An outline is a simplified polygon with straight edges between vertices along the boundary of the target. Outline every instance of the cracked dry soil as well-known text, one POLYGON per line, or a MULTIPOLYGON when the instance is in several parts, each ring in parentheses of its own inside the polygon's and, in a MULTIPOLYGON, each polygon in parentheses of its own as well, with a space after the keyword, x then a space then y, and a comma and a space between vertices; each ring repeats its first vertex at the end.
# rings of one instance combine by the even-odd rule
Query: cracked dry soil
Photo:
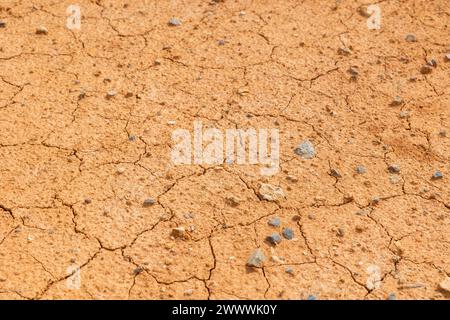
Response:
POLYGON ((381 1, 381 30, 368 30, 365 16, 357 12, 363 1, 262 1, 239 0, 206 1, 80 0, 81 30, 66 29, 66 9, 72 1, 34 1, 0 0, 0 27, 0 299, 304 299, 313 297, 327 299, 449 299, 449 291, 442 284, 450 274, 450 133, 450 102, 449 62, 450 8, 446 0, 381 1), (171 134, 176 127, 190 129, 196 119, 213 128, 277 128, 280 133, 280 171, 272 176, 261 176, 258 165, 173 165, 170 160, 171 134), (258 194, 263 183, 281 188, 284 196, 269 202, 258 194), (259 247, 267 258, 261 268, 246 267, 248 257, 259 247), (306 139, 314 146, 316 155, 305 160, 293 151, 306 139), (283 228, 290 228, 295 236, 273 245, 265 240, 273 233, 283 234, 283 228), (75 288, 68 281, 77 274, 70 267, 76 266, 80 285, 75 288), (279 217, 279 225, 268 225, 268 220, 279 217), (431 178, 439 170, 443 176, 431 178))

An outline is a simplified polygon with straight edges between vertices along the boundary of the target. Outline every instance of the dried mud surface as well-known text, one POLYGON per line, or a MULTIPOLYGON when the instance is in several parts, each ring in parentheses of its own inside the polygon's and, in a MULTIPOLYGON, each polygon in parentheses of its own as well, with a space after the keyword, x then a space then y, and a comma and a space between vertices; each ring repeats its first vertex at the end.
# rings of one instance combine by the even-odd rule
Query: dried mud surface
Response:
POLYGON ((0 1, 0 19, 7 24, 0 28, 0 299, 305 299, 312 296, 322 299, 384 299, 393 294, 399 299, 449 299, 449 293, 438 285, 450 275, 450 64, 445 58, 450 51, 450 9, 446 0, 379 1, 383 19, 381 30, 369 30, 358 8, 363 1, 170 1, 118 0, 76 1, 82 11, 81 30, 68 30, 65 25, 68 1, 0 1), (272 176, 261 176, 258 165, 173 165, 170 160, 171 134, 175 128, 192 129, 194 119, 214 128, 276 128, 281 132, 280 171, 272 176), (285 195, 276 201, 263 200, 258 193, 262 182, 280 187, 285 195), (303 159, 292 151, 304 140, 312 141, 317 155, 311 159, 303 159), (272 246, 265 237, 287 227, 294 231, 294 238, 272 246), (246 267, 247 259, 256 248, 261 248, 267 258, 261 268, 246 267), (74 265, 80 268, 80 288, 74 289, 66 284, 74 274, 67 271, 74 265), (421 74, 421 67, 432 59, 436 60, 431 73, 421 74), (172 229, 185 227, 184 237, 173 237, 172 229), (268 226, 268 219, 280 217, 280 227, 268 226), (181 26, 167 25, 173 16, 181 20, 181 26), (35 34, 40 25, 48 29, 48 34, 35 34), (405 41, 406 34, 415 34, 417 42, 405 41), (156 199, 152 206, 142 206, 146 198, 156 199), (358 164, 367 169, 362 175, 354 171, 358 164), (436 170, 444 174, 442 179, 431 179, 436 170), (104 96, 113 89, 118 94, 108 99, 104 96), (348 68, 358 69, 353 80, 348 68), (401 171, 389 169, 395 163, 401 171))

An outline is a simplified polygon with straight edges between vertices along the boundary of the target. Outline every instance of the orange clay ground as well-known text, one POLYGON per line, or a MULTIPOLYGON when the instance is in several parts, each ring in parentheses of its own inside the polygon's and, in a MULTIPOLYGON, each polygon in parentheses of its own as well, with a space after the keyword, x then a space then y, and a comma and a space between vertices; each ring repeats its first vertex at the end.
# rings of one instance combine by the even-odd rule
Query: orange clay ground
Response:
POLYGON ((174 0, 83 0, 75 2, 81 9, 81 29, 66 28, 67 10, 72 1, 48 0, 0 0, 0 299, 427 299, 450 299, 450 56, 450 8, 447 0, 380 1, 381 29, 368 30, 368 15, 362 1, 174 0), (204 126, 224 130, 231 128, 279 129, 281 170, 273 176, 260 175, 260 165, 174 165, 171 160, 172 132, 180 127, 192 131, 194 120, 202 121, 204 126), (307 139, 316 151, 313 157, 301 157, 293 151, 307 139), (266 258, 258 268, 245 265, 258 247, 266 258), (276 232, 281 235, 281 242, 273 246, 266 238, 276 232), (273 199, 261 195, 268 183, 276 193, 273 199), (289 227, 294 234, 290 241, 281 234, 289 227), (267 223, 278 216, 280 226, 267 223))

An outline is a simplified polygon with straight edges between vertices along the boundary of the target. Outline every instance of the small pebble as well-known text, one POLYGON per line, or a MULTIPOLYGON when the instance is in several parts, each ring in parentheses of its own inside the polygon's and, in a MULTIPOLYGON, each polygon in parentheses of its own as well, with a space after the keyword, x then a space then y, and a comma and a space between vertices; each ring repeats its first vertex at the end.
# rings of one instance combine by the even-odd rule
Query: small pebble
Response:
POLYGON ((329 174, 333 177, 337 178, 341 178, 342 177, 340 173, 337 169, 331 169, 329 174))
POLYGON ((85 204, 89 204, 93 201, 89 198, 85 198, 84 201, 85 204))
POLYGON ((445 61, 449 62, 450 60, 450 53, 446 53, 448 54, 445 54, 444 59, 445 61))
POLYGON ((233 207, 237 207, 240 203, 240 199, 239 199, 234 196, 229 196, 225 198, 225 202, 230 206, 233 207))
POLYGON ((168 23, 171 26, 179 26, 181 25, 181 21, 177 18, 171 18, 168 23))
POLYGON ((358 67, 353 66, 351 67, 346 71, 352 76, 353 79, 357 79, 356 78, 359 74, 359 72, 357 68, 358 67))
POLYGON ((338 228, 337 232, 337 236, 342 237, 344 237, 345 233, 345 230, 342 228, 338 228))
POLYGON ((366 172, 366 168, 362 165, 358 165, 356 168, 356 172, 359 174, 365 174, 366 172))
POLYGON ((140 272, 141 274, 143 270, 144 272, 144 268, 140 266, 136 267, 133 271, 133 274, 136 275, 140 274, 140 272))
POLYGON ((433 173, 432 178, 434 180, 442 179, 443 177, 443 175, 441 171, 437 171, 433 173))
POLYGON ((406 118, 410 117, 409 116, 409 112, 407 111, 402 111, 399 113, 399 117, 403 119, 406 118))
POLYGON ((397 298, 396 299, 396 294, 394 293, 390 293, 387 298, 387 300, 396 300, 397 298))
POLYGON ((6 22, 2 20, 0 20, 0 28, 5 28, 6 26, 6 22))
POLYGON ((391 103, 389 104, 392 106, 398 106, 403 104, 403 99, 399 96, 395 96, 391 103))
POLYGON ((259 194, 261 198, 261 199, 269 201, 276 201, 281 199, 285 197, 284 191, 281 187, 263 183, 260 188, 259 190, 259 194))
POLYGON ((338 49, 338 54, 341 55, 347 56, 351 54, 352 53, 350 49, 346 47, 342 47, 338 49))
POLYGON ((292 240, 294 236, 294 233, 292 229, 288 228, 283 228, 282 235, 283 233, 283 237, 289 240, 292 240))
POLYGON ((360 15, 364 17, 368 18, 372 15, 368 12, 368 6, 366 5, 361 5, 357 10, 360 15))
POLYGON ((443 290, 447 292, 450 292, 450 277, 446 277, 439 285, 439 287, 442 291, 443 290))
POLYGON ((41 35, 46 35, 48 34, 48 30, 43 26, 41 26, 36 29, 36 34, 41 35))
POLYGON ((430 74, 432 72, 433 68, 429 65, 423 65, 420 70, 420 73, 423 74, 430 74))
POLYGON ((300 156, 301 158, 306 159, 310 159, 314 158, 316 153, 313 144, 308 140, 304 140, 298 147, 294 149, 294 153, 300 156))
POLYGON ((417 42, 417 39, 415 35, 413 34, 408 34, 405 36, 405 40, 408 42, 417 42))
POLYGON ((123 174, 125 172, 125 168, 123 167, 118 167, 116 172, 119 174, 123 174))
POLYGON ((273 233, 273 234, 269 236, 266 238, 268 242, 274 245, 278 244, 282 241, 281 236, 277 233, 273 233))
POLYGON ((431 59, 427 61, 427 64, 435 68, 437 67, 437 61, 435 59, 431 59))
POLYGON ((260 248, 258 248, 251 254, 247 261, 247 266, 254 267, 262 267, 264 262, 266 258, 264 254, 260 248))
POLYGON ((287 267, 285 270, 285 272, 291 275, 295 274, 294 273, 294 271, 291 267, 287 267))
POLYGON ((307 298, 307 300, 317 300, 317 297, 314 295, 309 295, 307 298))
POLYGON ((443 129, 439 131, 439 136, 442 137, 446 137, 447 135, 447 134, 446 130, 443 130, 443 129))
POLYGON ((143 203, 144 207, 147 207, 152 205, 156 203, 156 200, 152 198, 148 198, 146 199, 145 199, 143 203))
POLYGON ((135 141, 136 140, 136 136, 134 135, 130 135, 128 138, 129 141, 135 141))
POLYGON ((391 173, 399 173, 400 171, 400 166, 396 164, 392 164, 388 167, 388 171, 391 173))
POLYGON ((110 99, 116 96, 117 94, 117 92, 113 90, 111 90, 107 92, 106 97, 108 99, 110 99))
POLYGON ((221 46, 225 45, 225 40, 221 39, 218 41, 218 45, 221 46))
POLYGON ((185 234, 185 228, 183 227, 176 227, 178 228, 173 228, 171 233, 173 237, 178 238, 183 238, 185 234))
POLYGON ((281 221, 279 217, 275 217, 270 219, 269 218, 268 224, 271 226, 275 227, 279 227, 281 223, 281 221))
POLYGON ((191 296, 193 293, 193 289, 187 289, 184 293, 185 296, 191 296))

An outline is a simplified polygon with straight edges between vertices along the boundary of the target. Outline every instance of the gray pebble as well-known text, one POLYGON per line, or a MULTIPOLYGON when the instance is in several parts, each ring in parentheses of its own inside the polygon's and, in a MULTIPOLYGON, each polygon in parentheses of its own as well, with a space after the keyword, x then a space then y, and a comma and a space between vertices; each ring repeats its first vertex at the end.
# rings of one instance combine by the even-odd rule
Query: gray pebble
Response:
POLYGON ((356 172, 359 174, 365 174, 366 172, 366 168, 362 165, 358 165, 356 168, 356 172))
POLYGON ((275 245, 280 243, 282 241, 281 237, 278 233, 274 233, 266 238, 268 242, 275 245))
POLYGON ((311 159, 315 157, 315 149, 312 143, 308 140, 304 140, 298 147, 294 149, 294 153, 298 155, 304 159, 311 159))
POLYGON ((271 226, 275 227, 279 227, 281 223, 281 221, 279 217, 275 217, 270 219, 269 218, 268 224, 271 226))
POLYGON ((390 166, 389 164, 388 171, 391 173, 399 173, 400 171, 400 166, 396 164, 391 164, 390 166))
POLYGON ((397 300, 396 295, 395 293, 390 293, 387 298, 387 300, 397 300))
POLYGON ((437 171, 433 173, 432 178, 434 180, 442 179, 443 177, 443 175, 441 171, 437 171))
POLYGON ((145 199, 143 203, 144 207, 147 207, 152 205, 156 203, 156 200, 152 198, 148 198, 146 199, 145 199))
POLYGON ((413 34, 408 34, 405 36, 405 40, 408 42, 417 42, 417 39, 415 35, 413 34))
POLYGON ((143 272, 144 270, 144 268, 140 266, 139 266, 135 268, 133 272, 134 275, 137 275, 143 272))
POLYGON ((225 40, 221 39, 218 41, 218 45, 221 46, 225 45, 225 40))
POLYGON ((181 25, 181 21, 177 18, 171 18, 168 23, 171 26, 179 26, 181 25))
POLYGON ((307 300, 317 300, 317 297, 314 295, 309 295, 307 298, 307 300))
POLYGON ((247 266, 254 267, 262 267, 264 262, 266 258, 263 252, 260 248, 258 248, 251 254, 247 261, 247 266))
POLYGON ((131 141, 135 141, 136 140, 136 136, 134 135, 129 135, 128 140, 131 141))
POLYGON ((282 236, 289 240, 293 239, 294 235, 294 233, 292 229, 288 228, 283 228, 282 234, 284 235, 282 236))
POLYGON ((294 273, 294 271, 291 267, 287 267, 285 270, 285 272, 291 275, 295 274, 294 273))

